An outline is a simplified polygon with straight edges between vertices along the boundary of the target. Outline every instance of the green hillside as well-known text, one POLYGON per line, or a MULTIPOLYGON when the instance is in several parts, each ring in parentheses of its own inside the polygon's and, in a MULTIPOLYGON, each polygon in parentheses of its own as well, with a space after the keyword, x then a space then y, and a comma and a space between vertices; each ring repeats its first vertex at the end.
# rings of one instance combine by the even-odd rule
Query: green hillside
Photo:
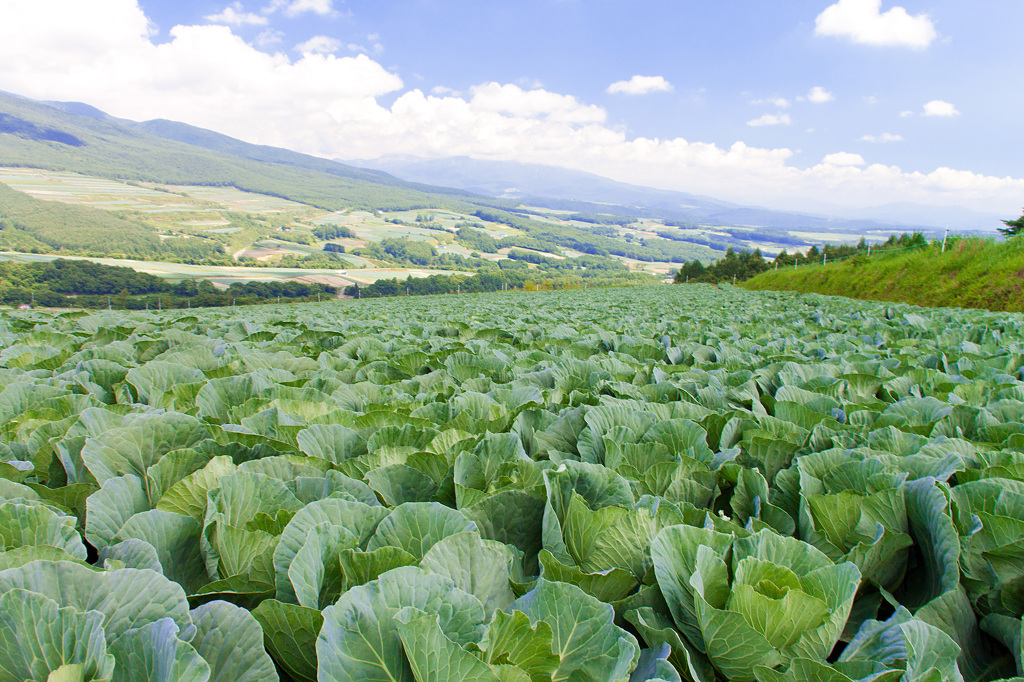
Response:
MULTIPOLYGON (((413 184, 392 179, 391 184, 383 184, 379 175, 353 168, 349 176, 326 173, 323 168, 316 168, 312 157, 280 151, 276 158, 268 152, 264 159, 248 158, 168 139, 146 132, 137 124, 81 116, 16 96, 0 94, 0 165, 64 170, 101 177, 172 184, 227 186, 289 199, 327 210, 338 210, 350 207, 402 210, 429 207, 460 209, 467 205, 446 193, 426 193, 413 184), (297 157, 309 159, 308 168, 299 167, 297 157)), ((340 172, 346 167, 334 163, 340 172)))
POLYGON ((940 240, 919 248, 899 251, 874 251, 870 257, 863 254, 841 261, 820 265, 807 265, 770 271, 743 282, 741 286, 753 290, 777 290, 834 295, 871 300, 901 302, 934 307, 968 307, 1017 312, 1024 311, 1024 238, 1017 237, 1004 241, 976 238, 949 240, 943 253, 940 240))
POLYGON ((112 255, 131 258, 172 261, 176 262, 198 260, 213 263, 230 261, 223 244, 214 239, 177 237, 162 239, 155 229, 135 221, 127 220, 115 213, 86 206, 79 206, 37 199, 0 183, 0 250, 36 253, 91 255, 112 255))

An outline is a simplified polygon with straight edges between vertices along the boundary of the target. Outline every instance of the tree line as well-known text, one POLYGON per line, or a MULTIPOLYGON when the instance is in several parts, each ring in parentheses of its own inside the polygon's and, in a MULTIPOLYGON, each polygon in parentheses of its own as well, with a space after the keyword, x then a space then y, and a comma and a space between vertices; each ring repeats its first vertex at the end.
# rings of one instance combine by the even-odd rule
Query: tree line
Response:
POLYGON ((11 306, 27 304, 47 307, 116 308, 125 309, 205 307, 303 300, 315 300, 318 296, 335 297, 338 289, 325 284, 270 280, 232 283, 226 290, 218 289, 211 281, 187 279, 175 282, 125 267, 108 266, 88 261, 58 259, 50 262, 24 263, 0 262, 0 303, 11 306))
POLYGON ((705 283, 716 284, 722 282, 743 281, 773 268, 820 264, 855 257, 866 257, 869 252, 881 252, 926 246, 929 242, 923 233, 915 232, 911 234, 892 235, 882 243, 869 245, 863 236, 855 245, 825 243, 820 249, 814 244, 807 251, 790 254, 784 249, 771 260, 766 260, 760 249, 737 251, 730 247, 722 258, 707 266, 696 260, 685 263, 675 272, 674 283, 705 283))
POLYGON ((544 272, 527 268, 524 262, 517 264, 513 261, 500 261, 509 265, 471 275, 432 275, 427 277, 417 278, 379 280, 369 285, 347 287, 344 292, 346 296, 365 298, 396 296, 495 292, 509 290, 525 291, 652 284, 657 281, 649 274, 629 271, 627 267, 620 271, 606 271, 596 270, 588 272, 587 276, 577 273, 544 272))

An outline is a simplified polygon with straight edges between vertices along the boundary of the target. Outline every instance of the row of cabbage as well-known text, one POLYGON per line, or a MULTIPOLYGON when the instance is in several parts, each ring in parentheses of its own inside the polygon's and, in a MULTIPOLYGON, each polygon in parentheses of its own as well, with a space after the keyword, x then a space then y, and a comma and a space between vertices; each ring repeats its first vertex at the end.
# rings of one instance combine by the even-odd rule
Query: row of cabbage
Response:
POLYGON ((19 313, 0 317, 0 680, 453 680, 550 681, 997 680, 1021 675, 1024 553, 1024 317, 975 311, 934 311, 817 297, 661 286, 653 289, 381 300, 278 308, 137 313, 19 313))

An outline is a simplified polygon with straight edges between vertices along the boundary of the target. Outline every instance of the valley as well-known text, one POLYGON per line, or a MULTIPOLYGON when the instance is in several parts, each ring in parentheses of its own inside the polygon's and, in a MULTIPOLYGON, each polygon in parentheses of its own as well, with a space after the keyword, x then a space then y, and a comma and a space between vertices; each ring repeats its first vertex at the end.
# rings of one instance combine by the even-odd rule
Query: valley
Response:
MULTIPOLYGON (((658 206, 569 202, 536 196, 495 196, 401 180, 381 172, 245 142, 170 121, 131 122, 95 113, 90 116, 0 93, 5 126, 0 154, 0 248, 8 259, 81 258, 127 266, 174 281, 204 278, 222 290, 234 283, 276 281, 322 282, 338 289, 435 275, 467 277, 524 269, 539 289, 665 282, 682 263, 697 260, 710 264, 727 250, 761 250, 765 255, 807 249, 818 240, 879 240, 889 233, 883 224, 840 222, 830 227, 794 215, 792 229, 776 227, 785 215, 755 211, 700 198, 658 196, 658 206), (727 216, 744 214, 750 224, 726 222, 727 216)), ((604 187, 607 197, 628 200, 634 196, 604 187)))

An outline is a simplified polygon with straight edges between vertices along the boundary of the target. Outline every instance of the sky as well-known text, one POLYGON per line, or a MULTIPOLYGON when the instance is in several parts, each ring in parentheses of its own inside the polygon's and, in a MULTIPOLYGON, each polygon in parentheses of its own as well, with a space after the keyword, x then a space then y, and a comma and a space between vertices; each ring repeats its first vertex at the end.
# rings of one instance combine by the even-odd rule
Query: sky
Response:
POLYGON ((588 171, 624 182, 702 194, 746 204, 798 210, 875 206, 895 202, 961 207, 1016 218, 1024 205, 1024 87, 1024 53, 1019 49, 1024 3, 1019 0, 716 0, 232 0, 0 0, 0 89, 38 99, 88 102, 112 115, 137 120, 166 117, 247 140, 340 160, 371 159, 386 155, 455 156, 540 163, 588 171))

